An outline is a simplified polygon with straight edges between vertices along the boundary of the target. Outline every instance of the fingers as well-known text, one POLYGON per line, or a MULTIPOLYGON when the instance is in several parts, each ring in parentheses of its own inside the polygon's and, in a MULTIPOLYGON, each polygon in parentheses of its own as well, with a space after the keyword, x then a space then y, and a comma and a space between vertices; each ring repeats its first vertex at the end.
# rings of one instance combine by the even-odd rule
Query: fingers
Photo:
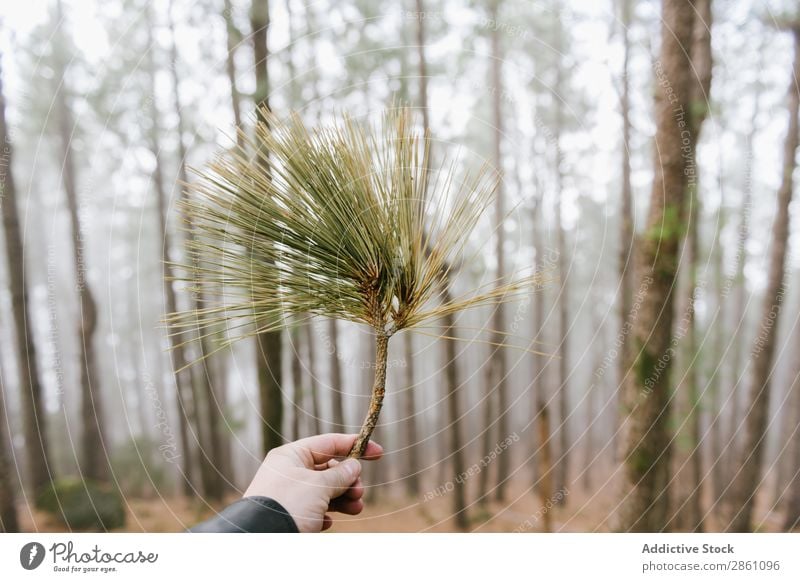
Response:
MULTIPOLYGON (((290 445, 301 447, 309 452, 315 466, 323 464, 333 458, 346 456, 350 451, 358 435, 351 434, 329 433, 298 440, 290 445)), ((380 458, 383 453, 383 448, 377 443, 370 441, 363 457, 364 459, 373 460, 380 458)))
POLYGON ((383 447, 379 444, 373 441, 370 441, 364 454, 361 458, 365 460, 376 460, 382 457, 383 451, 383 447))
POLYGON ((332 511, 350 515, 358 515, 364 508, 364 502, 360 499, 348 499, 343 496, 332 500, 329 505, 328 511, 332 511))
POLYGON ((361 473, 361 465, 359 461, 355 459, 348 459, 330 468, 316 473, 326 488, 329 498, 335 498, 340 496, 356 483, 361 473))
POLYGON ((361 478, 360 478, 344 492, 341 497, 355 500, 359 499, 363 497, 364 491, 364 487, 361 478))
POLYGON ((332 526, 332 519, 329 515, 325 514, 323 517, 322 528, 321 526, 321 531, 324 531, 328 529, 332 526))

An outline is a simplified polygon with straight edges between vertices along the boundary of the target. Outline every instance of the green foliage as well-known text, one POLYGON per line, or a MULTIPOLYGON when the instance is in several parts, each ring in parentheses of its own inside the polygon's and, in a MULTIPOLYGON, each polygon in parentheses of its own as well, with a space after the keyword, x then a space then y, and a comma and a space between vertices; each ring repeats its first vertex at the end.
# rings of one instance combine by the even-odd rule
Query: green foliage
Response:
POLYGON ((116 489, 89 481, 75 478, 67 478, 55 481, 37 497, 37 507, 49 512, 61 519, 72 530, 98 530, 102 531, 120 528, 125 524, 125 509, 122 497, 116 489))
POLYGON ((489 291, 451 300, 443 296, 452 265, 458 265, 469 234, 493 198, 498 177, 485 166, 457 182, 451 168, 430 175, 430 192, 424 192, 429 179, 429 139, 420 137, 413 129, 409 112, 401 107, 386 114, 381 127, 365 126, 345 116, 334 126, 308 129, 297 114, 284 121, 266 112, 266 123, 258 123, 255 140, 212 163, 194 185, 182 208, 191 232, 188 262, 178 267, 195 293, 206 302, 199 310, 167 316, 176 334, 199 329, 212 336, 253 324, 236 338, 223 338, 223 346, 237 338, 283 327, 287 316, 319 315, 363 323, 388 336, 398 331, 477 305, 514 299, 531 289, 533 277, 495 286, 489 291))

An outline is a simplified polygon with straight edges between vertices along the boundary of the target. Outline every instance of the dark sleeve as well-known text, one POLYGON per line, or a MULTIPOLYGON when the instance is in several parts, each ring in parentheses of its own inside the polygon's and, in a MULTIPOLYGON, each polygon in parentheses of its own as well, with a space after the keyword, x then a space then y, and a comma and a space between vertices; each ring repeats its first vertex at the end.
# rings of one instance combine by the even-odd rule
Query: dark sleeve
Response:
POLYGON ((291 515, 276 501, 266 497, 254 496, 241 499, 226 507, 215 516, 189 529, 188 532, 199 533, 297 533, 298 529, 291 515))

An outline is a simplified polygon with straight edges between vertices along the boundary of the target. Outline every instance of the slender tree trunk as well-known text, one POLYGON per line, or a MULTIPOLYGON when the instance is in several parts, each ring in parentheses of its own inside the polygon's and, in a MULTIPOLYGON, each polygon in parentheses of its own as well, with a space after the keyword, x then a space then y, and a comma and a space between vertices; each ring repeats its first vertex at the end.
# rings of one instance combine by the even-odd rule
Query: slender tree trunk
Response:
POLYGON ((723 486, 716 498, 727 502, 726 491, 730 492, 730 485, 734 477, 735 462, 741 441, 740 431, 742 391, 741 383, 744 362, 746 362, 745 330, 747 326, 747 312, 748 296, 745 275, 745 270, 747 263, 747 247, 750 236, 750 222, 752 206, 754 163, 754 142, 758 131, 757 119, 760 111, 761 83, 757 80, 755 90, 753 109, 750 120, 750 127, 746 142, 745 157, 745 180, 742 190, 742 203, 737 245, 737 260, 735 280, 734 305, 734 321, 738 320, 736 327, 732 332, 733 345, 731 349, 733 360, 730 365, 733 371, 733 378, 730 383, 728 423, 728 438, 723 455, 723 486))
MULTIPOLYGON (((496 440, 505 439, 509 432, 508 403, 505 352, 501 345, 505 339, 501 332, 504 325, 505 306, 501 300, 494 307, 491 317, 491 326, 490 341, 492 345, 489 360, 486 367, 486 402, 485 407, 483 448, 486 453, 493 448, 496 440), (496 432, 491 430, 496 421, 497 427, 496 432)), ((502 70, 502 55, 499 28, 495 27, 490 36, 491 50, 490 83, 491 87, 494 146, 493 159, 496 169, 501 172, 502 164, 502 139, 503 133, 502 100, 503 93, 502 70)), ((495 237, 496 279, 499 283, 505 275, 504 235, 503 228, 505 213, 505 198, 501 181, 497 189, 495 201, 495 237)), ((495 500, 503 502, 506 496, 507 480, 510 474, 510 455, 506 454, 497 458, 497 486, 495 490, 495 500)), ((486 468, 480 474, 480 489, 483 502, 487 501, 490 477, 490 468, 486 468)), ((490 4, 490 18, 497 23, 500 0, 493 0, 490 4)))
POLYGON ((427 46, 426 42, 425 19, 425 8, 423 0, 415 0, 416 10, 418 14, 416 31, 417 35, 418 69, 419 79, 419 103, 423 118, 423 126, 427 134, 430 127, 429 113, 428 88, 428 80, 426 50, 427 46))
MULTIPOLYGON (((534 426, 542 419, 540 414, 542 404, 545 400, 545 393, 547 389, 546 376, 548 363, 540 344, 534 344, 534 352, 532 356, 532 365, 533 389, 531 397, 531 410, 534 426)), ((543 258, 544 248, 542 233, 542 195, 540 190, 532 213, 533 235, 533 245, 535 250, 534 269, 535 273, 541 273, 545 266, 543 258)), ((545 303, 545 297, 542 290, 533 288, 532 333, 535 342, 543 342, 544 334, 543 326, 545 303)), ((534 459, 533 482, 536 483, 542 476, 539 458, 543 454, 542 443, 533 438, 534 446, 533 455, 534 459)))
MULTIPOLYGON (((5 404, 6 398, 6 388, 4 372, 0 364, 0 533, 10 533, 19 531, 19 526, 15 501, 14 483, 12 479, 13 469, 9 457, 9 445, 11 441, 11 431, 6 429, 10 426, 5 404)), ((5 125, 0 126, 5 136, 5 125)), ((6 179, 9 169, 5 167, 6 179)), ((0 112, 0 118, 5 116, 0 112)), ((4 141, 5 146, 10 142, 4 141)), ((0 101, 0 107, 4 106, 0 101)))
MULTIPOLYGON (((177 313, 177 302, 176 293, 171 280, 175 275, 171 262, 172 237, 167 221, 167 197, 164 179, 163 161, 161 153, 161 139, 160 116, 157 105, 155 84, 156 68, 153 58, 154 46, 152 12, 148 8, 148 44, 149 102, 151 125, 149 136, 150 148, 155 160, 152 177, 156 198, 156 207, 161 249, 162 275, 165 309, 167 313, 177 313)), ((187 358, 182 341, 168 333, 172 366, 175 383, 179 422, 178 433, 182 453, 180 461, 183 480, 181 486, 183 494, 188 498, 196 494, 194 475, 196 468, 196 462, 189 438, 189 419, 194 417, 191 381, 191 371, 186 368, 187 358)))
POLYGON ((711 376, 709 380, 710 424, 708 431, 710 436, 709 446, 711 467, 710 472, 710 483, 712 508, 720 508, 717 504, 724 487, 723 444, 723 405, 721 388, 722 380, 728 376, 724 374, 724 345, 727 340, 725 333, 727 310, 725 298, 726 292, 724 285, 724 254, 721 241, 727 215, 725 208, 725 189, 720 185, 720 204, 717 217, 713 246, 713 264, 714 294, 717 308, 714 322, 710 331, 713 335, 712 341, 711 376))
MULTIPOLYGON (((406 456, 405 483, 407 494, 411 497, 417 497, 420 492, 419 430, 414 396, 416 391, 413 340, 411 333, 405 333, 403 337, 404 384, 406 388, 402 391, 403 405, 405 414, 404 425, 406 437, 406 456)), ((425 26, 425 20, 422 16, 425 12, 424 0, 415 0, 416 11, 421 16, 416 19, 417 71, 419 79, 418 86, 418 104, 422 114, 424 136, 428 136, 430 132, 427 61, 426 54, 427 44, 425 26)), ((408 93, 407 84, 403 78, 402 92, 408 93)), ((427 194, 428 172, 425 176, 426 183, 424 193, 427 194)), ((405 51, 401 68, 406 69, 405 51)), ((456 520, 460 524, 462 518, 457 515, 456 520)), ((444 366, 451 366, 448 359, 444 366)), ((445 373, 450 374, 452 370, 446 369, 445 373)))
MULTIPOLYGON (((598 377, 592 373, 586 395, 586 408, 584 440, 584 462, 582 486, 585 491, 591 492, 593 482, 592 475, 596 460, 595 448, 597 416, 595 411, 597 398, 600 387, 597 385, 598 377)), ((597 341, 593 347, 592 362, 592 371, 598 370, 602 364, 603 342, 597 341)), ((592 329, 602 333, 602 322, 595 309, 592 311, 592 329)))
POLYGON ((308 379, 309 393, 311 404, 311 411, 313 415, 314 434, 322 434, 322 424, 321 411, 319 401, 318 377, 315 372, 315 361, 316 363, 314 340, 310 322, 305 322, 302 328, 306 345, 308 361, 308 379))
POLYGON ((682 134, 688 120, 692 76, 690 56, 695 8, 692 0, 662 0, 662 51, 655 67, 659 90, 656 100, 656 146, 655 173, 646 230, 634 251, 637 278, 640 283, 641 304, 633 324, 630 370, 625 383, 625 403, 629 413, 625 421, 624 496, 619 515, 618 528, 624 531, 661 531, 667 526, 667 486, 669 479, 669 421, 670 397, 669 370, 673 353, 671 346, 673 310, 673 290, 676 277, 679 244, 683 237, 681 221, 688 181, 687 175, 688 161, 682 153, 682 134))
MULTIPOLYGON (((456 336, 455 319, 453 314, 448 314, 443 319, 443 335, 451 339, 443 340, 445 362, 443 367, 445 375, 445 386, 446 392, 449 436, 448 447, 452 460, 452 471, 454 475, 461 475, 466 469, 464 460, 460 397, 461 382, 459 376, 456 349, 456 336)), ((466 480, 457 478, 454 483, 454 489, 451 494, 453 502, 452 511, 457 528, 465 532, 469 524, 466 497, 466 480)), ((450 300, 449 292, 445 291, 445 302, 450 300)))
POLYGON ((294 328, 291 332, 291 340, 292 352, 291 361, 292 383, 293 388, 292 395, 293 413, 291 417, 291 438, 295 440, 301 438, 301 428, 300 417, 307 415, 303 405, 304 397, 301 352, 299 328, 294 328))
MULTIPOLYGON (((800 360, 796 360, 795 364, 793 381, 790 387, 790 395, 788 401, 791 408, 792 428, 793 434, 790 440, 788 455, 791 478, 786 489, 788 493, 788 499, 783 527, 786 531, 791 531, 800 525, 800 360)), ((800 332, 795 332, 795 355, 800 351, 800 332)))
MULTIPOLYGON (((270 450, 283 444, 282 428, 283 414, 281 355, 282 351, 282 337, 279 330, 257 334, 257 359, 262 427, 263 450, 265 454, 270 450)), ((257 106, 257 118, 259 123, 266 124, 267 120, 262 112, 270 110, 269 94, 270 96, 268 32, 270 23, 269 0, 252 0, 250 18, 251 22, 256 84, 254 99, 257 106)))
POLYGON ((70 222, 72 242, 71 249, 76 275, 79 304, 79 319, 77 331, 80 358, 79 362, 81 393, 81 440, 82 460, 80 469, 83 477, 100 482, 110 481, 110 468, 108 462, 107 442, 104 437, 104 428, 102 394, 97 373, 94 340, 97 327, 97 307, 87 279, 87 270, 81 218, 78 208, 77 180, 72 145, 73 119, 67 94, 68 89, 65 82, 66 64, 60 61, 58 74, 62 76, 62 83, 54 98, 58 119, 58 130, 62 145, 61 176, 70 222))
MULTIPOLYGON (((231 103, 236 133, 237 146, 244 151, 246 146, 243 133, 244 127, 242 120, 242 98, 237 85, 237 72, 235 60, 235 53, 242 40, 241 32, 236 28, 233 17, 233 7, 230 0, 224 0, 223 16, 226 26, 226 42, 227 46, 226 63, 226 72, 229 81, 231 96, 231 103)), ((231 442, 231 436, 229 431, 223 431, 221 435, 221 443, 222 457, 220 462, 221 470, 229 481, 233 481, 233 470, 231 442)), ((214 382, 217 395, 225 410, 227 409, 228 395, 228 376, 223 367, 216 376, 219 382, 214 382)))
POLYGON ((227 44, 226 67, 226 72, 230 85, 232 110, 237 133, 236 134, 237 144, 240 149, 244 149, 245 145, 242 133, 243 128, 241 110, 241 96, 237 86, 237 73, 235 61, 235 52, 241 41, 241 33, 236 27, 233 18, 233 8, 230 0, 224 0, 223 16, 226 24, 226 40, 227 44))
POLYGON ((14 334, 19 387, 24 429, 26 461, 31 490, 35 495, 50 483, 49 446, 47 435, 47 419, 43 406, 43 392, 37 364, 37 354, 29 305, 27 283, 25 279, 25 256, 20 226, 12 164, 13 160, 13 147, 5 113, 6 106, 0 70, 0 141, 2 149, 0 153, 0 197, 8 272, 8 281, 14 325, 14 334))
POLYGON ((348 429, 345 423, 343 401, 343 388, 341 368, 338 349, 339 345, 337 323, 335 319, 328 319, 328 334, 330 345, 328 346, 329 356, 331 399, 333 421, 333 431, 343 431, 348 429))
MULTIPOLYGON (((619 270, 620 284, 619 320, 620 328, 618 336, 619 351, 617 359, 618 375, 616 416, 621 415, 623 398, 623 387, 628 370, 627 365, 630 361, 628 336, 630 332, 630 313, 632 304, 633 284, 633 256, 635 248, 633 214, 633 196, 631 180, 631 139, 629 66, 630 56, 630 44, 629 29, 631 25, 632 0, 621 0, 623 47, 623 65, 620 82, 621 86, 620 103, 622 122, 622 182, 620 212, 620 229, 619 270)), ((621 450, 617 443, 612 449, 616 452, 621 450)), ((616 424, 620 424, 619 417, 616 424)))
MULTIPOLYGON (((216 405, 211 377, 210 364, 205 357, 209 352, 206 339, 198 332, 196 338, 196 345, 199 351, 198 358, 202 362, 190 368, 193 392, 193 410, 200 448, 199 453, 199 465, 204 494, 208 499, 218 500, 222 498, 224 481, 217 467, 221 454, 219 410, 216 405)), ((189 180, 186 168, 187 150, 184 139, 184 123, 177 66, 178 56, 172 12, 174 1, 170 1, 168 20, 170 36, 170 74, 172 78, 174 107, 177 123, 179 167, 178 171, 179 185, 179 200, 184 200, 187 194, 184 189, 189 180)), ((195 294, 190 294, 190 306, 192 310, 199 310, 201 298, 195 294)), ((189 242, 194 237, 190 226, 189 242)))
MULTIPOLYGON (((406 457, 405 482, 407 494, 411 497, 417 497, 420 492, 419 469, 418 434, 416 412, 414 397, 417 387, 414 382, 415 370, 414 360, 413 337, 410 333, 404 333, 403 337, 404 369, 404 380, 405 386, 402 391, 403 405, 405 416, 403 426, 405 434, 406 457)), ((449 367, 449 361, 444 364, 449 367)), ((451 373, 447 369, 446 374, 451 373)))
MULTIPOLYGON (((571 444, 568 426, 568 418, 570 414, 569 393, 569 281, 566 236, 562 213, 563 181, 561 140, 563 121, 562 92, 563 88, 563 65, 559 59, 556 69, 556 79, 554 87, 555 99, 555 118, 553 136, 555 144, 555 184, 554 189, 555 203, 557 260, 560 286, 557 298, 560 340, 558 347, 558 371, 559 375, 558 388, 558 398, 560 426, 558 430, 559 442, 559 458, 555 468, 555 489, 560 491, 566 489, 569 476, 569 451, 571 444)), ((562 34, 558 30, 555 44, 557 53, 562 53, 562 34)), ((566 503, 566 497, 562 497, 556 502, 561 505, 566 503)))
POLYGON ((762 477, 762 462, 766 433, 771 375, 776 341, 776 331, 785 291, 783 283, 789 233, 789 208, 792 194, 796 152, 798 147, 798 109, 800 105, 800 92, 797 85, 800 74, 800 24, 792 29, 795 50, 793 67, 789 91, 789 125, 784 147, 784 157, 782 179, 777 198, 777 209, 773 226, 773 238, 765 298, 761 321, 751 353, 751 371, 749 405, 745 415, 746 434, 745 444, 734 483, 734 516, 727 528, 728 531, 741 532, 751 531, 756 493, 762 477))
POLYGON ((538 462, 539 466, 539 478, 537 482, 537 489, 543 510, 544 532, 552 532, 552 513, 547 507, 548 502, 552 504, 554 497, 554 471, 552 455, 552 444, 549 412, 543 397, 537 401, 537 427, 539 446, 538 462))
POLYGON ((787 485, 795 468, 791 466, 790 454, 792 450, 791 443, 795 436, 797 421, 794 417, 794 409, 791 399, 791 385, 786 396, 785 403, 776 414, 776 418, 770 430, 778 435, 776 446, 777 452, 772 465, 775 477, 772 484, 772 491, 768 498, 773 508, 779 509, 785 494, 787 485))

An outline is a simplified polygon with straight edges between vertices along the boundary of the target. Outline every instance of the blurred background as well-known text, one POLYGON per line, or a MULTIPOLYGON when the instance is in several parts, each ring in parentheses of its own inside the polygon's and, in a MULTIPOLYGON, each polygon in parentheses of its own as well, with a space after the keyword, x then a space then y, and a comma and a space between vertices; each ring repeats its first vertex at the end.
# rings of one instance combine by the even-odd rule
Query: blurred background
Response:
MULTIPOLYGON (((644 296, 661 292, 642 285, 633 260, 648 231, 665 153, 655 148, 661 80, 662 4, 656 0, 552 1, 514 0, 29 0, 0 7, 4 150, 0 161, 4 236, 0 245, 0 511, 4 531, 120 530, 181 531, 242 494, 267 450, 285 441, 327 431, 358 431, 372 383, 373 337, 357 325, 318 320, 263 339, 267 354, 248 339, 176 374, 199 355, 198 346, 173 346, 160 321, 165 312, 192 308, 196 301, 181 283, 165 283, 173 268, 164 260, 181 260, 186 236, 175 206, 196 169, 236 142, 236 127, 252 132, 256 104, 267 104, 279 117, 296 110, 309 124, 325 124, 337 111, 373 121, 392 103, 409 103, 421 128, 432 131, 434 165, 457 157, 464 169, 487 159, 503 171, 500 200, 476 233, 452 285, 458 294, 494 280, 496 275, 540 270, 553 280, 522 301, 461 314, 447 338, 439 326, 406 334, 391 347, 386 403, 375 436, 387 453, 366 472, 368 508, 361 516, 336 519, 333 531, 608 531, 627 499, 623 387, 629 379, 631 333, 644 296)), ((795 42, 800 16, 790 0, 696 0, 690 81, 703 91, 694 104, 696 167, 689 211, 672 216, 682 240, 671 259, 678 276, 662 303, 675 314, 665 330, 671 350, 657 388, 667 397, 658 417, 667 437, 656 461, 666 476, 661 488, 668 530, 723 530, 751 503, 750 528, 776 532, 797 526, 800 515, 800 325, 800 238, 773 226, 781 215, 798 224, 798 204, 790 205, 797 130, 795 42), (739 489, 745 457, 757 464, 752 493, 739 489)))

